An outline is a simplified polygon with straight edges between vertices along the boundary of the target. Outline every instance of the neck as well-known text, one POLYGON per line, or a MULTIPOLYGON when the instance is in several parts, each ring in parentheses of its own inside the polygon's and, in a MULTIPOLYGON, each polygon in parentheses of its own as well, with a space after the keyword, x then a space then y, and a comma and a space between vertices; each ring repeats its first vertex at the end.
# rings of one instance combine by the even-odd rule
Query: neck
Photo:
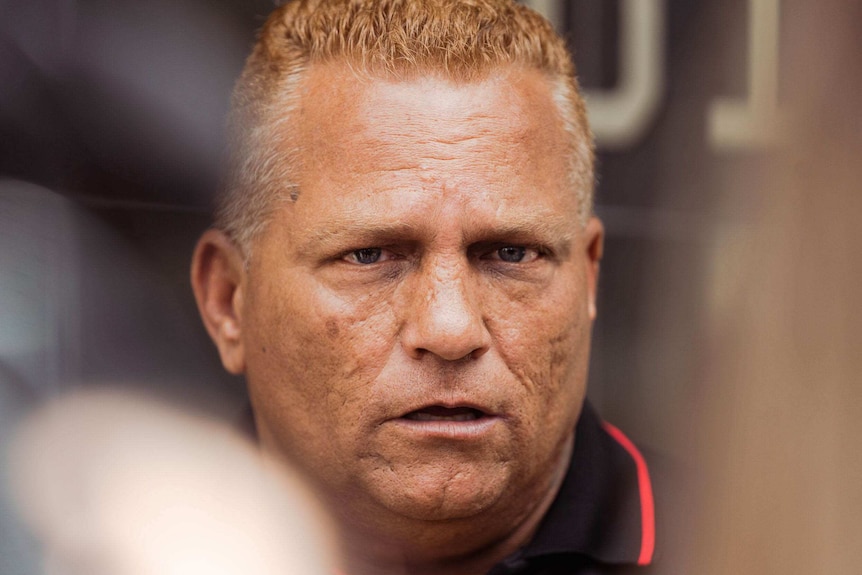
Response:
POLYGON ((397 528, 384 532, 377 530, 371 531, 348 520, 343 520, 343 575, 484 575, 496 564, 528 543, 558 493, 570 462, 573 438, 569 438, 563 451, 563 456, 547 488, 537 502, 516 516, 495 514, 454 521, 399 524, 397 528))

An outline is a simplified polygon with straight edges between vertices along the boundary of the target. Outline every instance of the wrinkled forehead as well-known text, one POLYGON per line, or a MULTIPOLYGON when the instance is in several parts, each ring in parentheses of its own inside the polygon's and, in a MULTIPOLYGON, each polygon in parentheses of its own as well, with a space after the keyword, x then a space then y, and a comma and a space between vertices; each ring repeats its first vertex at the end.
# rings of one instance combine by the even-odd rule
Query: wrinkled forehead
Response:
POLYGON ((376 220, 398 220, 408 227, 422 224, 446 211, 458 219, 480 217, 504 227, 515 225, 507 220, 538 217, 560 218, 576 226, 579 199, 569 183, 569 141, 551 96, 551 87, 541 73, 517 69, 503 70, 482 80, 465 83, 434 75, 406 80, 355 76, 348 67, 319 67, 311 70, 301 88, 302 102, 296 109, 292 128, 300 147, 294 176, 297 192, 287 211, 291 227, 330 225, 323 220, 350 221, 359 215, 376 220))
POLYGON ((524 167, 539 168, 567 183, 571 143, 553 97, 553 84, 539 71, 511 66, 500 68, 480 80, 460 81, 435 73, 406 79, 360 75, 346 65, 328 64, 311 67, 299 91, 301 98, 293 124, 296 138, 303 149, 303 165, 317 161, 345 163, 360 157, 366 162, 368 153, 376 149, 382 154, 409 159, 409 155, 421 150, 429 161, 438 160, 468 161, 473 153, 487 152, 486 147, 497 147, 495 157, 500 161, 516 162, 524 167), (405 146, 410 148, 405 158, 405 146))
POLYGON ((499 66, 476 78, 464 79, 453 77, 440 70, 413 73, 408 76, 396 76, 359 71, 347 62, 336 61, 311 66, 305 73, 298 91, 302 100, 300 111, 301 116, 319 124, 321 117, 308 116, 315 111, 327 112, 337 108, 345 113, 339 118, 345 127, 349 128, 352 120, 360 119, 368 124, 384 124, 398 112, 407 123, 413 118, 429 118, 461 120, 502 117, 508 120, 500 129, 506 128, 526 130, 540 129, 544 132, 560 132, 562 118, 554 99, 555 84, 547 75, 538 70, 513 65, 499 66), (380 105, 385 102, 392 104, 391 109, 380 105))

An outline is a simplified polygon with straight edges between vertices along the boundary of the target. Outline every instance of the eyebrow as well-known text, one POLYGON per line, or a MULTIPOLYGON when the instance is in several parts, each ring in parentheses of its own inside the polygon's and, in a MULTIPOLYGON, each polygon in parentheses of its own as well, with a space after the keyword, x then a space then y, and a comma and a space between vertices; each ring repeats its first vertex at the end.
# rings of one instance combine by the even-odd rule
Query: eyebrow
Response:
POLYGON ((418 226, 404 222, 381 223, 378 219, 367 221, 356 219, 338 219, 328 221, 326 227, 311 230, 301 243, 300 248, 304 254, 316 248, 331 246, 344 242, 344 238, 349 238, 351 243, 360 243, 364 241, 377 242, 384 240, 392 241, 398 239, 415 238, 419 230, 418 226))
MULTIPOLYGON (((300 244, 301 253, 311 253, 339 248, 348 248, 368 243, 368 245, 410 240, 419 241, 424 236, 433 237, 436 233, 433 221, 423 221, 418 224, 406 222, 383 222, 378 218, 369 219, 353 218, 340 218, 326 222, 326 226, 310 231, 300 244)), ((547 244, 557 249, 562 249, 571 243, 578 225, 575 216, 568 218, 558 215, 549 216, 533 213, 520 215, 516 221, 501 222, 468 230, 463 239, 465 245, 483 242, 512 241, 535 242, 547 244)))
POLYGON ((503 222, 486 228, 468 232, 465 238, 467 244, 483 241, 488 241, 512 239, 535 240, 553 244, 563 243, 568 245, 573 238, 577 223, 561 216, 544 216, 537 214, 531 214, 527 217, 511 222, 503 222))

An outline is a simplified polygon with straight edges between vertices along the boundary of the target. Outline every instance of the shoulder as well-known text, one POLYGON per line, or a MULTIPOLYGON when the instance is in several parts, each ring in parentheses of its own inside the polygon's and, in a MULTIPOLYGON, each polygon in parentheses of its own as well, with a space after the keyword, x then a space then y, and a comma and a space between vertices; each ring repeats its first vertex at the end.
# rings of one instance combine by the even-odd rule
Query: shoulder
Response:
POLYGON ((619 428, 602 420, 587 402, 577 425, 575 444, 566 478, 553 504, 546 515, 533 540, 523 551, 520 558, 522 569, 510 572, 539 575, 645 574, 672 573, 670 541, 677 539, 671 535, 672 508, 680 509, 671 498, 680 493, 678 471, 672 460, 659 452, 638 446, 619 428))

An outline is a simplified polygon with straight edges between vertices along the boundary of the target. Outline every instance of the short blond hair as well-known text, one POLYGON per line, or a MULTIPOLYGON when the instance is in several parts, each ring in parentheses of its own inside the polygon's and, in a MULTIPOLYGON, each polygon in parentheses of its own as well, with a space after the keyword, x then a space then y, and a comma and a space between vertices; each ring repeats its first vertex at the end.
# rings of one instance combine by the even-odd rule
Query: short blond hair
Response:
POLYGON ((437 75, 459 82, 478 82, 503 66, 511 65, 538 70, 551 82, 553 98, 570 139, 570 184, 579 199, 581 221, 585 223, 593 208, 593 140, 576 80, 574 66, 565 44, 545 18, 528 8, 510 0, 293 0, 276 9, 267 19, 235 88, 230 121, 230 153, 227 178, 218 202, 215 226, 230 236, 248 258, 253 237, 265 226, 271 211, 281 201, 295 201, 299 195, 292 177, 301 143, 293 141, 290 127, 291 115, 297 104, 299 85, 311 65, 343 61, 360 74, 404 81, 423 75, 437 75))

